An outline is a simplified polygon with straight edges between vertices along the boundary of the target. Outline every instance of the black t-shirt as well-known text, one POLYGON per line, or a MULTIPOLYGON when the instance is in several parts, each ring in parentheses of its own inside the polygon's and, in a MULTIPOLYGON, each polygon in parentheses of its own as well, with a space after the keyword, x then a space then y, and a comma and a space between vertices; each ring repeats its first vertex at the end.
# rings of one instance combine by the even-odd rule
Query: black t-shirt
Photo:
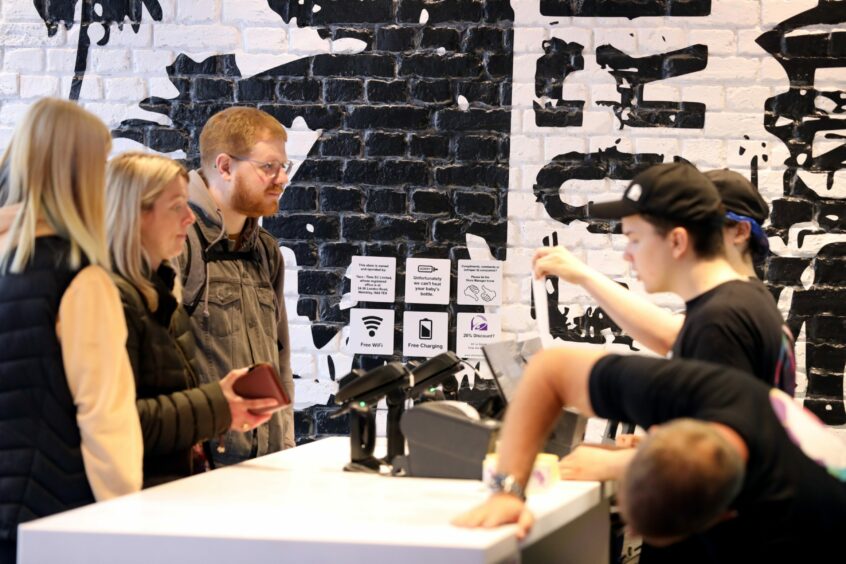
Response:
POLYGON ((813 555, 825 555, 827 550, 842 552, 843 537, 846 533, 846 486, 809 458, 792 442, 773 409, 768 386, 727 367, 697 361, 656 359, 636 356, 610 355, 597 362, 590 376, 590 398, 593 409, 601 417, 634 422, 644 428, 679 418, 690 418, 726 424, 744 439, 749 452, 743 488, 731 506, 739 516, 666 550, 649 547, 650 556, 662 553, 673 555, 669 558, 649 558, 653 561, 699 562, 788 561, 795 556, 800 561, 815 561, 813 555))
POLYGON ((793 339, 771 295, 763 284, 757 280, 743 281, 737 280, 724 283, 688 301, 685 321, 672 349, 672 357, 702 360, 734 367, 792 395, 795 387, 795 360, 793 339))

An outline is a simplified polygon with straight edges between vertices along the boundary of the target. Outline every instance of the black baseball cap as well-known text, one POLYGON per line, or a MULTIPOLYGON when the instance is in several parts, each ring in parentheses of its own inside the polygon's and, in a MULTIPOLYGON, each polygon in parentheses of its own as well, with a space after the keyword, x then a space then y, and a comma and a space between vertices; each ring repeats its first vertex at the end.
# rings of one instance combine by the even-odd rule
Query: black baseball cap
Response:
POLYGON ((712 221, 716 224, 721 223, 724 215, 720 196, 712 181, 691 164, 678 162, 654 165, 638 174, 630 183, 621 200, 609 202, 592 203, 589 210, 590 215, 597 218, 616 219, 635 214, 645 214, 683 223, 700 223, 712 221))
POLYGON ((753 219, 760 225, 769 217, 769 208, 755 186, 744 176, 736 172, 726 169, 707 171, 705 175, 713 182, 717 189, 726 210, 735 214, 753 219))

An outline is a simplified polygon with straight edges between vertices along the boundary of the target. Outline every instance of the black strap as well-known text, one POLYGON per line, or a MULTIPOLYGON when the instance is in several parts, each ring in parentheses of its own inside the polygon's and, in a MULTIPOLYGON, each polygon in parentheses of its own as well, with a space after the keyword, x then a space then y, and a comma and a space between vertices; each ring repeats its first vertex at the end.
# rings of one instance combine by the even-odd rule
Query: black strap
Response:
POLYGON ((199 226, 196 222, 189 231, 186 243, 187 253, 187 264, 183 265, 183 304, 190 317, 193 314, 201 300, 206 280, 206 264, 210 262, 229 261, 246 261, 263 263, 263 254, 261 250, 255 249, 248 251, 236 251, 220 250, 219 245, 207 250, 209 243, 199 226))

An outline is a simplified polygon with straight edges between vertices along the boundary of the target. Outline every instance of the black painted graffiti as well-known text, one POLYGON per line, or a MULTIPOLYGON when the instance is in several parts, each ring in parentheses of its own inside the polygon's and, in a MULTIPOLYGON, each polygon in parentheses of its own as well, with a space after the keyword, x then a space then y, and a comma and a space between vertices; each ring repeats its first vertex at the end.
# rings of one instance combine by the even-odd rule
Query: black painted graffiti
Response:
POLYGON ((572 206, 562 200, 561 191, 566 182, 573 180, 600 180, 608 178, 614 180, 630 180, 640 172, 653 165, 663 162, 664 156, 659 154, 637 154, 621 153, 616 146, 588 154, 573 152, 557 156, 539 171, 533 189, 538 201, 542 203, 550 217, 564 224, 570 224, 574 219, 589 222, 589 230, 596 232, 607 232, 609 227, 606 220, 594 221, 588 214, 588 206, 572 206))
POLYGON ((756 42, 775 58, 786 71, 790 83, 789 90, 766 100, 764 127, 784 143, 790 155, 785 162, 784 198, 773 201, 771 232, 788 243, 792 226, 809 222, 809 227, 800 230, 796 239, 799 250, 808 236, 820 236, 839 241, 823 245, 814 258, 775 261, 768 274, 768 281, 781 291, 781 287, 794 287, 788 322, 795 335, 804 325, 806 332, 806 369, 808 384, 805 405, 828 424, 839 425, 846 423, 844 404, 844 366, 846 362, 846 336, 843 306, 846 301, 843 276, 846 253, 846 203, 829 195, 836 186, 836 173, 846 168, 846 90, 821 90, 816 87, 818 69, 846 68, 846 3, 820 0, 818 6, 789 18, 759 37, 756 42), (813 280, 807 288, 799 278, 810 267, 813 271, 813 280), (793 274, 785 277, 783 270, 793 274))
MULTIPOLYGON (((162 21, 162 8, 157 0, 81 0, 80 28, 74 72, 69 98, 73 100, 78 100, 87 68, 88 56, 91 44, 89 29, 92 24, 101 24, 105 34, 96 44, 100 46, 106 45, 110 39, 111 25, 116 24, 121 31, 127 20, 135 34, 139 30, 142 19, 142 13, 144 6, 155 21, 162 21)), ((74 22, 74 13, 78 0, 33 0, 33 4, 46 25, 50 37, 55 36, 59 25, 63 25, 69 30, 74 22)))
POLYGON ((645 0, 633 1, 595 0, 540 0, 540 12, 544 16, 600 17, 625 17, 633 19, 638 17, 657 16, 708 16, 711 11, 711 0, 645 0))
MULTIPOLYGON (((170 127, 142 120, 126 120, 114 133, 164 152, 184 150, 189 164, 196 164, 198 132, 211 114, 234 103, 264 108, 288 125, 302 116, 310 128, 323 130, 283 199, 281 214, 266 224, 297 256, 301 294, 297 311, 311 319, 315 344, 321 348, 349 318, 339 307, 340 295, 347 287, 342 273, 353 254, 465 258, 464 238, 469 232, 486 238, 495 257, 505 258, 511 89, 512 34, 496 26, 514 19, 508 1, 431 2, 423 0, 267 0, 283 21, 316 29, 321 38, 359 38, 367 47, 356 55, 321 55, 296 61, 244 78, 232 54, 195 61, 181 54, 167 70, 179 93, 174 99, 147 98, 140 107, 170 117, 170 127), (463 210, 458 198, 471 192, 485 193, 495 212, 485 218, 463 210), (456 162, 456 155, 481 154, 482 140, 487 153, 474 164, 456 162), (459 94, 473 102, 465 112, 454 105, 459 94), (394 144, 402 154, 379 154, 377 148, 394 144), (419 23, 424 7, 429 15, 428 24, 419 23), (389 239, 401 233, 399 245, 389 239), (446 55, 435 51, 446 44, 446 55)), ((766 101, 765 128, 783 141, 790 154, 784 179, 784 197, 773 202, 770 232, 788 241, 790 229, 798 223, 810 224, 797 238, 799 248, 808 237, 846 236, 844 201, 831 196, 846 158, 845 92, 815 87, 817 69, 846 67, 844 31, 820 29, 846 22, 845 3, 821 0, 817 7, 789 19, 759 38, 759 44, 782 63, 790 78, 790 90, 766 101)), ((836 309, 846 302, 842 243, 828 243, 811 259, 773 258, 766 277, 776 296, 783 286, 795 288, 788 321, 795 333, 804 325, 807 336, 808 406, 830 425, 846 423, 843 405, 844 313, 836 309), (804 289, 799 276, 810 267, 814 278, 804 289)), ((697 46, 638 60, 606 45, 596 50, 597 59, 616 78, 621 100, 608 102, 622 124, 632 127, 696 127, 705 109, 685 102, 667 107, 647 105, 637 91, 647 83, 705 66, 708 52, 697 46)), ((535 194, 552 218, 566 224, 576 219, 587 222, 591 232, 609 232, 609 224, 589 218, 587 206, 571 206, 561 199, 561 188, 570 179, 628 179, 661 155, 626 155, 612 148, 595 153, 559 155, 543 168, 536 179, 535 194)), ((162 21, 161 4, 154 0, 90 1, 33 0, 52 37, 60 26, 81 26, 70 98, 79 98, 91 45, 89 26, 102 23, 105 33, 99 44, 107 44, 112 23, 138 31, 144 6, 154 21, 162 21)), ((535 105, 537 125, 559 127, 581 126, 583 101, 563 99, 564 80, 584 67, 582 46, 555 39, 546 43, 535 77, 536 96, 553 100, 535 105)), ((708 16, 711 1, 653 0, 634 2, 591 0, 540 0, 542 15, 582 17, 708 16)), ((554 309, 549 317, 560 339, 583 341, 618 332, 598 308, 577 317, 554 309)))
MULTIPOLYGON (((664 154, 639 154, 621 153, 616 146, 588 154, 573 152, 557 156, 539 171, 533 189, 538 201, 542 203, 550 217, 566 225, 577 219, 587 223, 589 232, 608 233, 612 227, 606 220, 595 220, 589 216, 589 205, 579 206, 568 205, 562 198, 562 189, 566 190, 566 182, 573 180, 630 180, 646 168, 664 161, 664 154)), ((607 342, 603 331, 610 331, 614 337, 613 342, 627 345, 634 350, 632 342, 601 308, 587 308, 583 316, 570 319, 570 308, 565 307, 563 313, 559 307, 559 281, 556 277, 552 282, 552 291, 548 294, 550 331, 553 336, 568 341, 601 344, 607 342)), ((546 238, 542 241, 546 246, 559 244, 557 232, 546 238)))
POLYGON ((831 190, 835 171, 846 166, 846 142, 829 151, 818 154, 814 151, 814 143, 819 138, 846 141, 846 101, 843 90, 821 91, 814 88, 817 69, 846 67, 846 53, 841 49, 846 42, 846 24, 842 31, 821 31, 817 33, 793 34, 802 28, 815 25, 834 25, 846 23, 846 6, 842 2, 822 1, 817 7, 789 19, 759 37, 756 41, 783 66, 790 80, 790 90, 768 99, 764 123, 768 131, 783 141, 791 153, 786 165, 828 175, 827 188, 831 190))
POLYGON ((542 107, 536 100, 533 104, 535 115, 536 125, 542 127, 582 126, 584 100, 563 100, 563 84, 569 74, 575 71, 584 69, 583 46, 577 43, 569 43, 558 38, 554 38, 543 42, 544 55, 538 59, 536 66, 535 81, 535 93, 537 97, 553 98, 557 100, 554 106, 547 100, 542 107))
MULTIPOLYGON (((604 68, 610 67, 609 73, 615 78, 621 101, 597 101, 598 105, 611 107, 621 126, 676 128, 703 128, 706 108, 704 103, 692 102, 644 101, 644 89, 647 84, 700 71, 706 67, 708 58, 707 46, 699 44, 678 50, 639 58, 632 57, 610 45, 602 45, 596 49, 596 62, 604 68)), ((584 101, 563 99, 563 84, 569 74, 584 69, 583 46, 577 43, 570 43, 557 38, 543 42, 544 55, 537 60, 535 83, 536 96, 557 99, 555 106, 547 100, 543 106, 536 101, 534 107, 536 125, 543 127, 566 127, 582 125, 584 101)))
MULTIPOLYGON (((623 332, 621 328, 599 307, 587 307, 583 315, 570 318, 571 308, 565 306, 562 312, 559 306, 559 290, 561 282, 556 276, 548 281, 552 289, 548 290, 549 318, 550 333, 552 337, 571 342, 598 344, 607 344, 610 336, 610 342, 627 346, 632 350, 639 350, 634 347, 633 340, 623 332)), ((542 242, 544 246, 559 246, 558 234, 554 232, 550 236, 544 237, 542 242)), ((532 294, 531 316, 535 318, 535 298, 532 294)))
MULTIPOLYGON (((601 45, 596 50, 597 63, 614 77, 620 101, 596 101, 598 105, 611 107, 621 127, 704 128, 706 106, 699 102, 644 101, 644 89, 647 84, 700 71, 707 67, 708 46, 697 44, 679 50, 638 58, 629 56, 611 45, 601 45)), ((533 189, 538 202, 542 203, 551 218, 566 225, 576 220, 586 222, 590 233, 609 233, 614 225, 590 217, 588 205, 569 205, 561 196, 569 180, 630 180, 650 166, 664 161, 664 154, 623 154, 616 146, 588 154, 573 152, 556 156, 539 171, 533 189)), ((555 105, 548 101, 534 103, 536 125, 544 127, 573 127, 582 125, 584 101, 562 99, 564 83, 569 74, 584 69, 583 45, 554 38, 543 43, 544 55, 537 60, 534 92, 538 98, 558 100, 555 105)), ((611 16, 637 17, 662 15, 677 16, 705 16, 710 14, 711 3, 704 1, 682 2, 598 2, 590 0, 559 1, 541 0, 542 15, 588 17, 611 16)), ((632 341, 600 308, 588 308, 583 316, 570 319, 570 308, 561 311, 558 304, 559 280, 554 279, 549 297, 550 330, 554 336, 568 341, 604 344, 609 330, 614 342, 634 348, 632 341)), ((557 232, 544 239, 544 245, 557 244, 557 232)))
POLYGON ((597 104, 611 107, 622 127, 626 125, 633 127, 704 128, 705 104, 694 102, 647 101, 643 99, 645 85, 657 81, 680 76, 700 71, 706 67, 708 58, 707 46, 699 44, 675 51, 638 58, 631 57, 611 45, 598 46, 596 53, 597 61, 603 68, 607 66, 611 67, 610 74, 614 76, 622 101, 598 101, 597 104))
MULTIPOLYGON (((183 149, 190 165, 197 165, 199 131, 210 116, 229 105, 248 104, 268 112, 288 128, 298 116, 321 134, 284 193, 278 216, 265 219, 265 227, 296 254, 300 295, 297 312, 311 319, 315 347, 323 348, 349 320, 349 311, 340 308, 341 294, 349 289, 343 274, 353 255, 449 258, 470 258, 464 245, 467 233, 484 237, 494 257, 505 259, 511 90, 511 26, 495 27, 514 18, 508 3, 465 0, 449 3, 329 0, 317 2, 271 1, 267 3, 284 21, 314 27, 323 38, 359 38, 367 46, 356 54, 323 54, 299 59, 244 78, 233 55, 219 55, 197 62, 181 54, 166 71, 179 93, 173 100, 153 97, 140 101, 141 108, 170 117, 171 127, 140 120, 125 120, 113 135, 131 138, 163 153, 183 149), (471 105, 460 109, 455 99, 463 94, 471 105), (427 25, 419 22, 424 7, 429 15, 427 25)), ((473 311, 453 304, 448 311, 473 311)), ((400 266, 398 288, 404 285, 400 266)))

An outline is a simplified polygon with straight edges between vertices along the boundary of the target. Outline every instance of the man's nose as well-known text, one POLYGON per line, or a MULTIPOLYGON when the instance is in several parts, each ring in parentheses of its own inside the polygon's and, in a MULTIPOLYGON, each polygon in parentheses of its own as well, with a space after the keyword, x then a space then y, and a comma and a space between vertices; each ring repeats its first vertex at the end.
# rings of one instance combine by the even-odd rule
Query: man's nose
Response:
POLYGON ((286 185, 289 183, 289 177, 284 167, 280 168, 274 180, 275 184, 286 185))

